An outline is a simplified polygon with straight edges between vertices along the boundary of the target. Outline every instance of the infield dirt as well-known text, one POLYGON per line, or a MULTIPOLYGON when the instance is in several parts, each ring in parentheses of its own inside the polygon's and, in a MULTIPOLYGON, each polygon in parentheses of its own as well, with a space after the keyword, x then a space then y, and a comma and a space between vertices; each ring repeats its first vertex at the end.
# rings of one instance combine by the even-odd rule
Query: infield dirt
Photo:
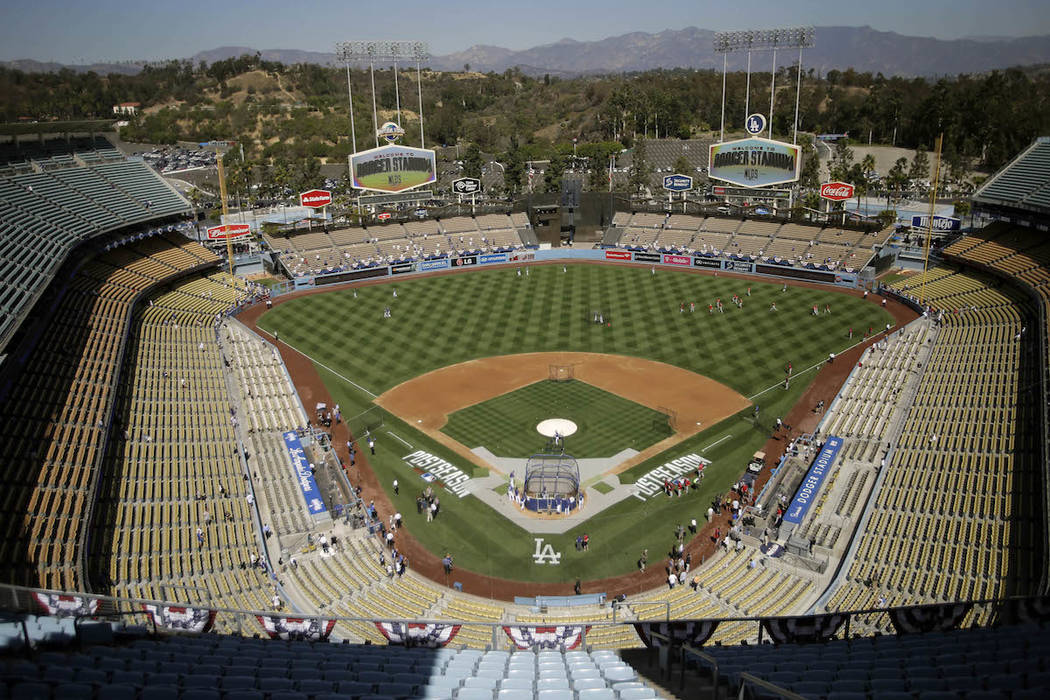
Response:
POLYGON ((520 354, 482 358, 441 368, 399 384, 377 398, 376 403, 474 463, 492 468, 462 444, 441 431, 449 415, 459 410, 549 378, 550 365, 573 365, 575 379, 656 410, 670 408, 676 412, 676 432, 617 466, 616 471, 623 471, 750 405, 747 399, 732 389, 714 380, 671 365, 635 357, 592 353, 552 352, 520 354))

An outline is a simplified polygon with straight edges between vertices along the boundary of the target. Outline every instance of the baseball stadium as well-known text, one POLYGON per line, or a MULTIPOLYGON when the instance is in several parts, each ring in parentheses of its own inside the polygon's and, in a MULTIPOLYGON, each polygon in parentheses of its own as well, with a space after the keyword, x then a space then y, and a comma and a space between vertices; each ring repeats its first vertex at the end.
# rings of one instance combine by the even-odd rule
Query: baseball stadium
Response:
MULTIPOLYGON (((1047 580, 1050 514, 1050 324, 1050 137, 1037 138, 969 197, 979 224, 948 235, 932 253, 908 264, 895 225, 727 212, 720 205, 652 204, 600 195, 608 214, 594 242, 545 243, 536 207, 524 198, 485 207, 421 208, 384 218, 344 216, 252 231, 274 285, 241 273, 229 246, 202 241, 196 207, 166 179, 104 135, 43 135, 4 142, 0 154, 0 404, 4 414, 0 698, 466 698, 831 697, 1035 698, 1050 691, 1047 580)), ((393 193, 417 187, 384 169, 393 193)))

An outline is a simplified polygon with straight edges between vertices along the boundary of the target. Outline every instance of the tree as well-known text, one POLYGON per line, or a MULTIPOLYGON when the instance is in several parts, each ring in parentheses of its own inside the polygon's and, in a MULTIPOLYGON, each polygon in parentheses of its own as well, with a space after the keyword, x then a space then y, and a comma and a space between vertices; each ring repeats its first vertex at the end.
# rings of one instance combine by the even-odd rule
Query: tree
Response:
POLYGON ((920 147, 916 151, 910 166, 908 177, 911 180, 927 180, 929 177, 929 160, 926 151, 920 147))
POLYGON ((643 187, 647 187, 650 183, 651 173, 651 169, 646 160, 645 139, 638 139, 632 155, 632 160, 629 175, 629 188, 632 193, 636 193, 641 191, 643 187))
POLYGON ((865 213, 867 209, 867 196, 871 188, 874 181, 872 176, 875 174, 876 162, 874 155, 869 153, 865 155, 861 162, 861 178, 860 182, 862 186, 862 193, 865 198, 865 213))
POLYGON ((559 153, 555 153, 551 158, 547 167, 544 173, 544 192, 560 192, 562 183, 563 174, 565 169, 566 163, 565 157, 559 153))
POLYGON ((820 167, 819 159, 814 146, 812 137, 804 136, 801 142, 802 148, 802 162, 799 181, 800 185, 805 188, 815 188, 819 185, 820 167))
POLYGON ((888 173, 886 178, 887 194, 887 199, 889 196, 889 192, 892 191, 896 193, 896 197, 899 199, 904 188, 907 186, 908 180, 907 174, 905 170, 908 164, 906 157, 902 157, 897 160, 888 173))
POLYGON ((676 160, 673 167, 676 174, 684 174, 689 175, 692 168, 684 156, 680 155, 676 160))
POLYGON ((472 143, 467 149, 463 159, 462 177, 480 178, 483 162, 479 147, 472 143))
POLYGON ((830 176, 832 180, 849 181, 850 171, 853 165, 854 157, 854 151, 849 147, 849 143, 847 139, 839 139, 836 143, 829 166, 830 176))

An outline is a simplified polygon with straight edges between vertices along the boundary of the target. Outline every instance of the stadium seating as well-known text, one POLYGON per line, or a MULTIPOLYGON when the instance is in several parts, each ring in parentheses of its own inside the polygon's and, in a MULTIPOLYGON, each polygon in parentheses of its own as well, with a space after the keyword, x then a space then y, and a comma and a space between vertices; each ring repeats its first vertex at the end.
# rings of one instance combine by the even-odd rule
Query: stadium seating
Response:
POLYGON ((519 249, 524 245, 518 231, 528 229, 524 216, 488 214, 477 217, 453 217, 440 220, 418 220, 360 228, 339 229, 328 233, 318 232, 285 236, 263 236, 269 247, 280 254, 279 259, 291 276, 328 273, 395 263, 448 256, 457 253, 508 251, 519 249))
POLYGON ((85 523, 98 475, 98 467, 110 418, 111 402, 132 302, 143 290, 200 265, 212 255, 202 248, 197 256, 161 259, 175 249, 164 237, 156 236, 101 254, 85 264, 72 276, 65 291, 56 290, 56 301, 36 348, 21 371, 7 375, 0 457, 12 467, 5 472, 3 556, 10 566, 7 581, 72 590, 84 585, 77 575, 85 523))
MULTIPOLYGON (((720 678, 733 690, 748 682, 741 679, 741 673, 748 673, 781 688, 808 697, 850 698, 877 697, 995 697, 1033 698, 1044 697, 1050 690, 1050 675, 1044 671, 1044 662, 1049 656, 1044 626, 1026 625, 894 636, 860 638, 817 645, 787 644, 740 647, 713 647, 704 649, 717 661, 720 678)), ((753 686, 751 690, 763 694, 770 692, 753 686)))
POLYGON ((0 664, 1 688, 15 698, 148 698, 224 698, 232 700, 267 697, 277 700, 297 700, 360 697, 479 698, 577 698, 621 698, 657 698, 657 692, 612 651, 488 651, 448 648, 402 648, 253 639, 210 635, 203 637, 165 637, 133 640, 130 644, 93 644, 78 648, 60 647, 29 660, 9 659, 0 664))
POLYGON ((1032 395, 1020 390, 1032 369, 1021 361, 1022 345, 1016 341, 1028 308, 1025 298, 981 273, 935 269, 928 274, 909 277, 895 285, 905 294, 918 295, 921 289, 927 303, 940 312, 942 326, 905 425, 844 584, 833 594, 828 609, 855 609, 873 606, 879 597, 891 605, 986 598, 1026 592, 1039 575, 1037 560, 1042 548, 1029 521, 1039 510, 1039 462, 1032 395))
POLYGON ((267 572, 250 566, 250 558, 260 549, 247 496, 249 492, 232 425, 230 400, 216 334, 216 317, 237 304, 246 292, 243 282, 222 274, 190 277, 157 294, 140 308, 128 352, 126 373, 115 403, 121 429, 111 438, 105 465, 91 554, 96 581, 107 581, 117 595, 150 599, 171 599, 253 609, 270 608, 267 572))
POLYGON ((87 163, 77 154, 83 152, 100 153, 90 147, 99 143, 88 140, 75 140, 69 144, 46 142, 35 145, 20 144, 18 149, 8 149, 9 158, 19 154, 46 159, 46 168, 37 163, 28 169, 10 168, 0 169, 0 285, 0 350, 6 344, 18 323, 33 304, 74 246, 108 231, 166 217, 187 215, 191 210, 189 204, 142 162, 113 158, 108 151, 87 163))

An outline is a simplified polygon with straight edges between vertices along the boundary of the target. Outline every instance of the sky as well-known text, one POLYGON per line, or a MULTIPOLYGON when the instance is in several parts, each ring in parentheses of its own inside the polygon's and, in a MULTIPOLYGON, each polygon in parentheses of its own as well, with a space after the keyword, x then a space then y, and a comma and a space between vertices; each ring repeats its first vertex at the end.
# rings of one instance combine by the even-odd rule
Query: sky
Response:
POLYGON ((263 49, 297 49, 331 52, 336 41, 393 39, 429 41, 432 54, 440 55, 460 51, 479 43, 520 50, 566 38, 586 41, 637 31, 655 32, 692 26, 719 31, 804 25, 825 26, 870 26, 878 30, 948 39, 970 36, 1022 36, 1050 34, 1050 3, 1045 0, 880 0, 871 3, 854 0, 754 0, 710 2, 706 0, 529 0, 516 1, 416 0, 385 2, 354 0, 143 0, 0 0, 0 60, 28 59, 74 63, 183 58, 202 50, 231 45, 263 49))

